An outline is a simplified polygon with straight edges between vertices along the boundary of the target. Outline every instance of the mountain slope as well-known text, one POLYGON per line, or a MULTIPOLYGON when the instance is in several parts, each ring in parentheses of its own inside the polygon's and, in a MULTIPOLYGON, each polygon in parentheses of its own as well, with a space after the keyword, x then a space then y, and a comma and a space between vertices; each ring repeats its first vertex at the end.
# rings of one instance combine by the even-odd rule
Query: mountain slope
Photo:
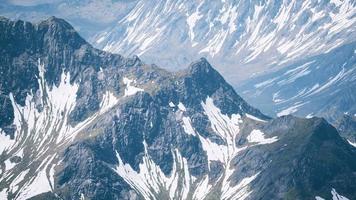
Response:
POLYGON ((335 49, 329 52, 304 60, 263 76, 251 79, 237 88, 249 102, 259 108, 272 115, 280 115, 293 114, 301 116, 320 116, 324 117, 333 123, 346 113, 353 115, 356 113, 356 101, 354 93, 356 87, 355 83, 356 71, 356 43, 354 42, 335 49))
POLYGON ((340 137, 337 131, 324 120, 318 118, 304 119, 288 116, 272 119, 266 116, 243 100, 215 69, 203 58, 193 63, 186 70, 171 73, 152 65, 146 65, 136 57, 129 59, 95 49, 89 45, 63 20, 53 17, 38 24, 1 19, 1 58, 0 73, 5 75, 0 78, 1 100, 5 106, 1 106, 0 199, 200 199, 298 199, 329 198, 342 195, 350 199, 356 198, 356 149, 340 137))
POLYGON ((100 33, 90 41, 97 47, 105 50, 126 55, 136 54, 143 58, 146 62, 158 64, 166 68, 175 69, 183 67, 198 57, 205 56, 214 64, 231 83, 236 84, 253 75, 263 73, 272 68, 278 68, 297 60, 326 52, 331 49, 354 41, 355 35, 355 1, 291 1, 287 0, 283 1, 202 1, 168 0, 166 1, 138 1, 133 8, 113 25, 100 33))

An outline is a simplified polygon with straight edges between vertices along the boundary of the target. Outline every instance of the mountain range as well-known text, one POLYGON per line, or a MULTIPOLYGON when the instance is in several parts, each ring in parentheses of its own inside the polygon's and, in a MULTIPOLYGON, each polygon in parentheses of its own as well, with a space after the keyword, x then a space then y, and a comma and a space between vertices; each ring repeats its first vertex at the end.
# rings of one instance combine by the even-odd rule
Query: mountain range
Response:
MULTIPOLYGON (((0 92, 0 145, 0 199, 318 199, 356 199, 356 150, 335 128, 322 118, 312 117, 308 119, 285 115, 275 118, 271 118, 248 104, 220 74, 203 58, 191 63, 186 69, 171 72, 152 64, 146 64, 136 56, 129 58, 96 49, 82 38, 68 22, 58 18, 52 17, 37 24, 0 18, 0 92)), ((345 119, 339 123, 339 129, 352 130, 345 119)), ((349 74, 347 63, 343 73, 349 74)))
POLYGON ((231 83, 235 86, 251 77, 270 72, 273 69, 279 69, 298 60, 327 52, 334 48, 355 41, 356 35, 356 1, 341 1, 298 1, 294 0, 268 1, 253 0, 245 1, 201 1, 167 0, 165 1, 138 1, 124 16, 119 18, 116 23, 101 31, 94 37, 90 38, 91 43, 101 49, 125 55, 138 55, 147 62, 154 63, 169 69, 180 69, 185 67, 193 60, 201 56, 207 57, 227 79, 231 83))
POLYGON ((190 1, 182 0, 146 1, 142 0, 118 1, 78 0, 74 1, 62 0, 51 1, 45 0, 7 0, 0 7, 0 13, 13 19, 25 19, 33 21, 39 21, 48 16, 56 15, 68 20, 94 47, 126 56, 138 55, 146 63, 154 63, 165 69, 176 71, 185 68, 192 62, 203 56, 207 58, 226 79, 249 103, 271 116, 275 116, 290 113, 304 117, 316 116, 324 117, 334 125, 346 114, 351 116, 355 114, 354 82, 356 23, 356 2, 352 0, 313 1, 277 0, 262 1, 258 0, 240 1, 190 1))

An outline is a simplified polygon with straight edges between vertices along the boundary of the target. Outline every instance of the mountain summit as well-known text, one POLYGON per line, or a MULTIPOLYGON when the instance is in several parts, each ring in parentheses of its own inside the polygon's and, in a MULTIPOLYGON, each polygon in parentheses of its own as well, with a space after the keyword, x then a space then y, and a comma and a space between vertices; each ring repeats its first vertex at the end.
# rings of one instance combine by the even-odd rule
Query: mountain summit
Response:
POLYGON ((243 100, 213 67, 204 59, 194 62, 187 70, 171 73, 153 65, 146 65, 138 57, 128 58, 98 50, 86 43, 65 21, 55 18, 51 18, 38 24, 0 19, 0 41, 1 45, 0 72, 1 107, 0 114, 0 199, 292 199, 305 199, 356 198, 356 148, 340 137, 336 129, 320 118, 303 119, 290 116, 285 116, 273 119, 263 114, 243 100))

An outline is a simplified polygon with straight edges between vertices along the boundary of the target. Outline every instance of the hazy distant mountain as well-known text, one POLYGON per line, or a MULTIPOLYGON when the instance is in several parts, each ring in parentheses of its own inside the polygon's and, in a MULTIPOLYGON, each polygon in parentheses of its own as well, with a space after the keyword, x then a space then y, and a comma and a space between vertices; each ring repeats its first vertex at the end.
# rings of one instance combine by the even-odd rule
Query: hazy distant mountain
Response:
POLYGON ((191 61, 203 56, 207 57, 227 79, 234 86, 250 77, 269 72, 271 68, 278 68, 294 62, 300 59, 327 52, 332 49, 354 41, 356 37, 356 2, 351 0, 339 1, 314 1, 310 0, 302 1, 289 0, 273 1, 250 0, 246 1, 218 1, 154 0, 152 1, 138 1, 131 10, 110 27, 104 30, 91 40, 92 44, 105 50, 126 55, 138 54, 146 62, 157 64, 168 69, 179 69, 188 65, 191 61))
POLYGON ((272 116, 292 114, 305 117, 318 116, 324 117, 333 123, 345 114, 356 115, 356 43, 354 42, 334 49, 329 52, 305 59, 284 68, 260 77, 252 78, 243 85, 238 86, 238 89, 241 93, 251 104, 256 106, 272 116))

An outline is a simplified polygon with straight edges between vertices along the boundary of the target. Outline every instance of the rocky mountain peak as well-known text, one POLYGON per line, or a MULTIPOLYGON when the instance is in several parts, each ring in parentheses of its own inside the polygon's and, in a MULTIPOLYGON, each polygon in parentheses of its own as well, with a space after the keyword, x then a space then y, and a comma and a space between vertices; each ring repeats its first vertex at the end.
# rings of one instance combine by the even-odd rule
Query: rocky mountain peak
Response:
POLYGON ((201 58, 197 61, 194 62, 190 65, 189 70, 191 74, 200 73, 209 73, 211 71, 215 71, 215 69, 213 69, 213 68, 207 60, 207 59, 203 57, 201 58))
POLYGON ((41 22, 37 25, 37 27, 40 33, 45 34, 42 36, 41 34, 39 39, 43 38, 43 42, 46 43, 52 43, 49 45, 56 45, 65 44, 70 46, 73 48, 77 49, 81 46, 88 43, 75 31, 75 30, 69 23, 62 19, 54 17, 51 17, 41 22))

